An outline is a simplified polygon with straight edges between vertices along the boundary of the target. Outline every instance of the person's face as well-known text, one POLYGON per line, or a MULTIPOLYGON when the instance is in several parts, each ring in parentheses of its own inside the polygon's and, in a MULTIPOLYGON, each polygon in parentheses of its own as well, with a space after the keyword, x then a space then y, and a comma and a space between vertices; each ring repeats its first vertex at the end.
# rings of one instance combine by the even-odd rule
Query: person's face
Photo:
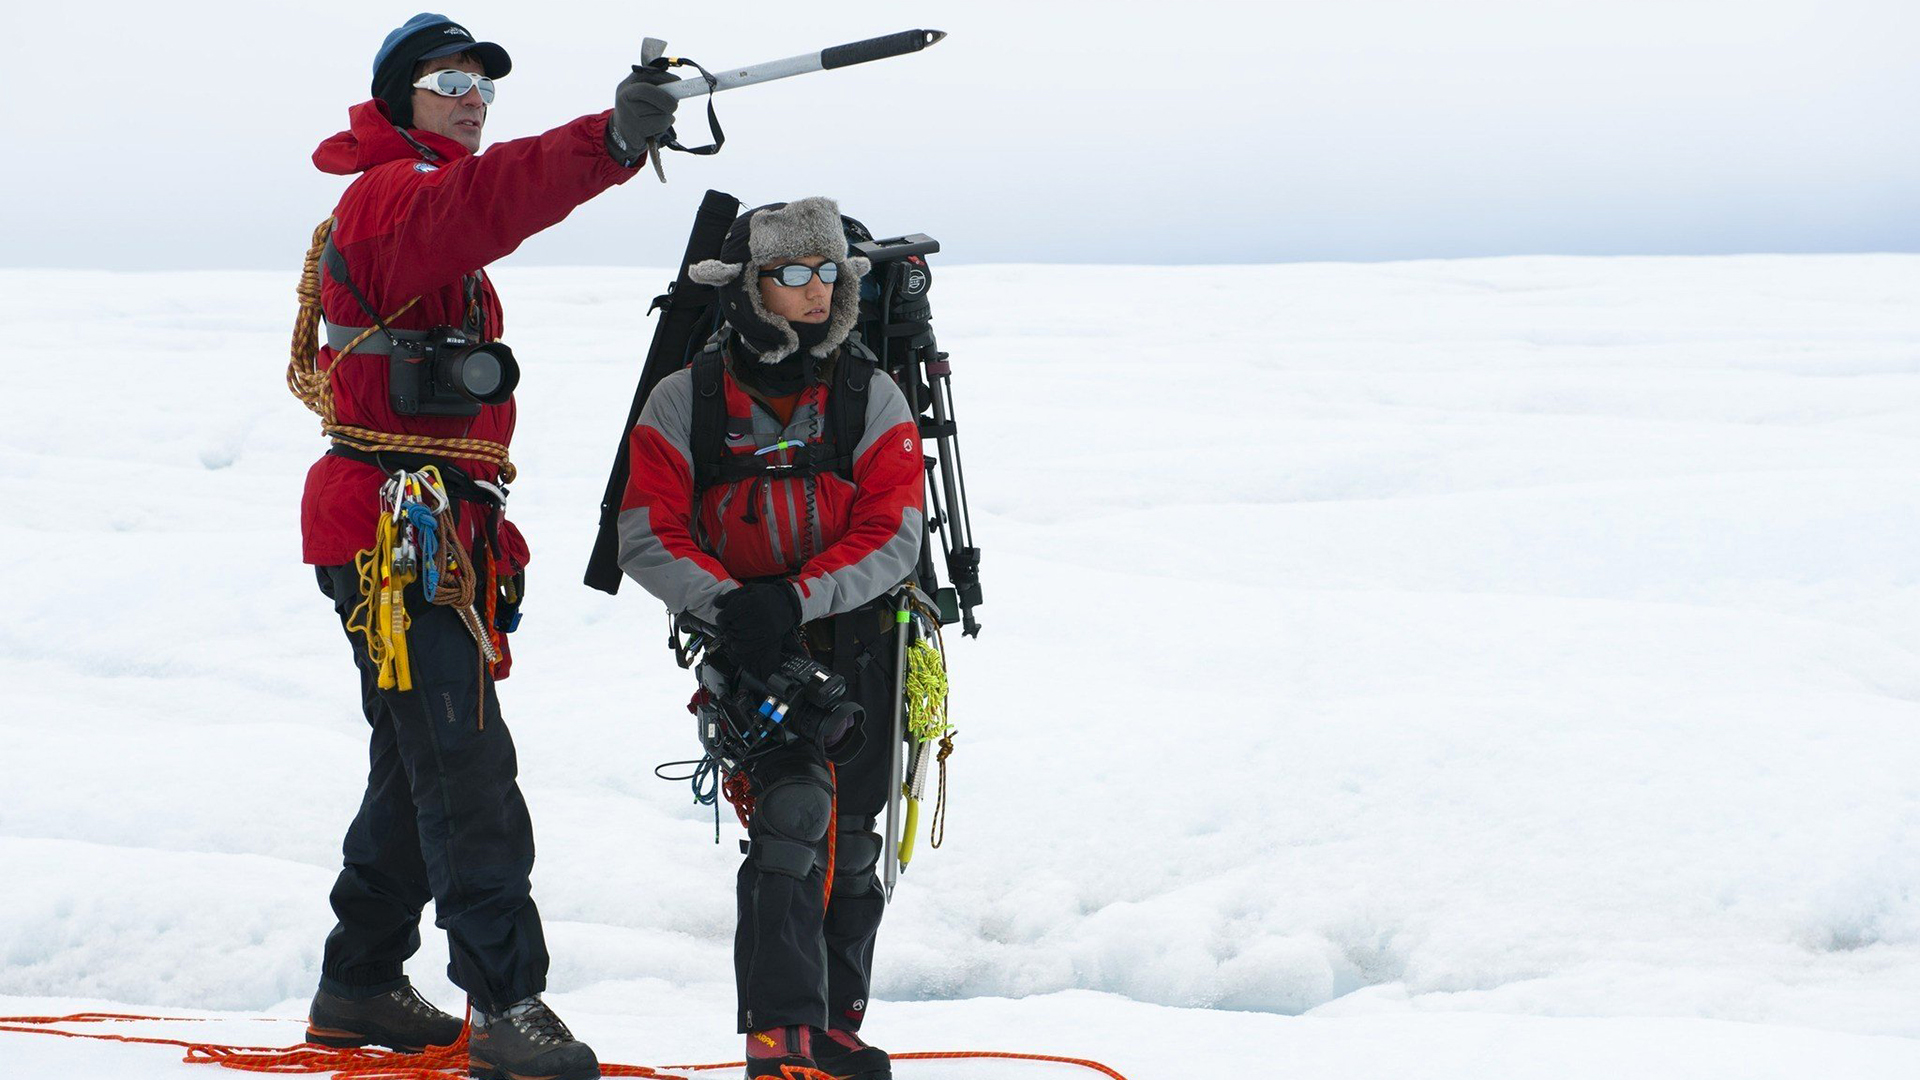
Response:
MULTIPOLYGON (((791 323, 821 323, 828 320, 833 286, 821 282, 817 273, 804 285, 796 287, 785 286, 776 278, 758 278, 763 302, 769 313, 782 317, 791 323)), ((799 258, 782 260, 762 265, 759 270, 771 270, 783 265, 798 264, 816 268, 829 261, 822 256, 807 256, 799 258)))
MULTIPOLYGON (((413 127, 450 138, 472 151, 479 151, 487 110, 476 86, 459 98, 448 98, 430 90, 415 88, 412 96, 413 127)), ((431 72, 452 69, 478 75, 484 73, 483 64, 465 55, 426 61, 416 67, 415 79, 431 72)))

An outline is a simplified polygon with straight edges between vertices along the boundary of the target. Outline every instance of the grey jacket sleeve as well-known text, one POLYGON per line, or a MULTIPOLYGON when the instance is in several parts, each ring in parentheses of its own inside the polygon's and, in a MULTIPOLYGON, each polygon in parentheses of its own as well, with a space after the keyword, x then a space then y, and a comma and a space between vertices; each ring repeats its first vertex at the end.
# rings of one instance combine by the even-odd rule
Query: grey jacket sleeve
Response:
POLYGON ((676 613, 689 613, 709 623, 717 622, 716 599, 739 586, 715 558, 698 548, 693 536, 694 507, 690 444, 692 383, 691 371, 683 369, 666 377, 653 390, 629 438, 630 474, 617 523, 620 569, 676 613))

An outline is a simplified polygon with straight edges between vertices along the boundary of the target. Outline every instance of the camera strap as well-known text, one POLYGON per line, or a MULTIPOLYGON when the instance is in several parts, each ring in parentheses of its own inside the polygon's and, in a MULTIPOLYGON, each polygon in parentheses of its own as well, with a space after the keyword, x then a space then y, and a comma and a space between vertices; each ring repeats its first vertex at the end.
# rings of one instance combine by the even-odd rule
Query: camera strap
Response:
MULTIPOLYGON (((326 239, 322 254, 322 262, 327 274, 346 288, 351 296, 389 341, 388 347, 378 352, 389 355, 399 340, 350 277, 344 257, 329 235, 326 239)), ((328 345, 339 351, 344 351, 343 346, 334 344, 336 325, 328 322, 328 345)), ((367 328, 341 327, 337 329, 364 335, 367 328)), ((417 297, 405 306, 409 307, 417 301, 417 297)), ((367 350, 371 355, 375 350, 367 350)))
POLYGON ((391 355, 397 342, 416 344, 425 341, 429 336, 426 332, 399 330, 382 327, 381 332, 386 335, 386 342, 373 337, 355 344, 357 339, 368 334, 370 328, 346 326, 323 320, 326 336, 326 343, 337 355, 352 351, 354 355, 369 356, 391 355))
MULTIPOLYGON (((374 323, 373 328, 345 326, 324 319, 328 346, 341 355, 350 351, 357 355, 391 355, 394 351, 414 352, 419 350, 410 347, 428 339, 429 332, 392 329, 349 276, 345 259, 329 235, 324 244, 321 260, 328 276, 345 287, 356 303, 374 323), (374 327, 387 338, 385 346, 371 340, 369 335, 374 327)), ((464 306, 463 329, 484 339, 483 310, 480 301, 481 280, 478 274, 465 275, 462 282, 464 306)), ((416 296, 387 318, 396 317, 417 303, 420 298, 416 296)))

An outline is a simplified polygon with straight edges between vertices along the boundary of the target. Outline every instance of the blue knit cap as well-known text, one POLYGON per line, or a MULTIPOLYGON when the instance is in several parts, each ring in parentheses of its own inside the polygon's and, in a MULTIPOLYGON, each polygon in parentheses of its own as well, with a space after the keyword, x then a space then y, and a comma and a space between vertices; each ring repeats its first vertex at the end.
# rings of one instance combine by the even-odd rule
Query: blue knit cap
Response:
POLYGON ((412 72, 419 62, 466 52, 480 63, 487 78, 499 79, 511 71, 511 59, 499 44, 476 41, 469 31, 442 14, 424 12, 416 15, 387 35, 373 62, 372 95, 387 102, 394 122, 404 127, 411 126, 412 72))

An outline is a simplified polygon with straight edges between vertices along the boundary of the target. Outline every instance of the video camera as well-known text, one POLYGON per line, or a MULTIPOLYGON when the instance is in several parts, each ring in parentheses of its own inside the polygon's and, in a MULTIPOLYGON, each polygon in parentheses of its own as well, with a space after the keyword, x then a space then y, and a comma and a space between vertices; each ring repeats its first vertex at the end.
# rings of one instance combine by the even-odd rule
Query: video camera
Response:
POLYGON ((708 754, 731 770, 751 756, 783 745, 813 743, 823 747, 836 743, 861 720, 864 711, 858 702, 847 700, 848 681, 804 654, 788 653, 764 680, 738 668, 725 654, 713 629, 683 614, 679 621, 686 651, 703 653, 694 670, 702 692, 694 701, 699 739, 708 754))

